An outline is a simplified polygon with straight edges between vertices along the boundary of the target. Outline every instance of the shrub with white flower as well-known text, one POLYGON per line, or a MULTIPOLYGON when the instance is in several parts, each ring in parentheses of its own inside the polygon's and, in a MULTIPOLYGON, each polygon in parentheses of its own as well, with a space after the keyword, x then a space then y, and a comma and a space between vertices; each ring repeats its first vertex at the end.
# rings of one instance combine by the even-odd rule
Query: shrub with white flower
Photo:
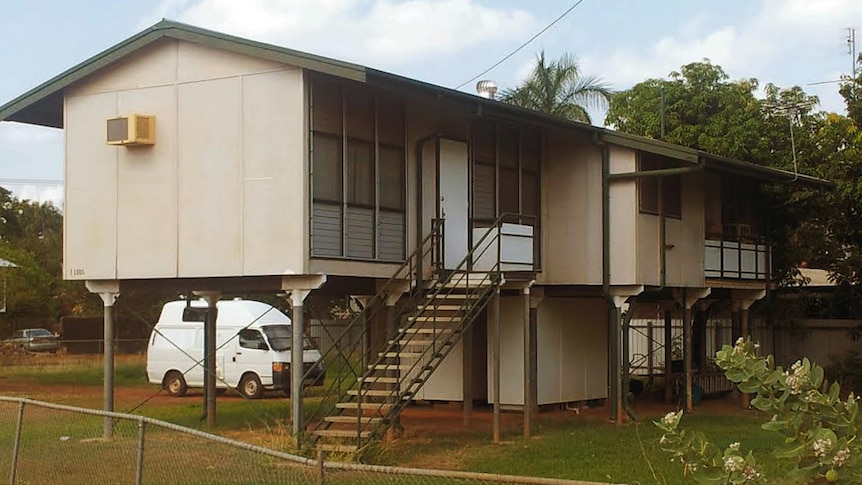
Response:
POLYGON ((773 450, 774 456, 787 464, 781 476, 767 476, 759 469, 752 452, 742 455, 740 442, 731 443, 724 451, 710 443, 702 433, 679 428, 683 413, 669 413, 654 424, 665 432, 660 441, 661 448, 672 455, 672 460, 683 463, 683 473, 697 483, 710 484, 748 484, 761 483, 792 484, 862 484, 862 444, 858 438, 862 430, 862 418, 856 398, 852 393, 842 401, 838 384, 826 385, 822 368, 805 359, 794 363, 788 371, 775 364, 771 356, 763 357, 758 354, 760 345, 740 338, 733 347, 725 345, 716 355, 716 363, 742 392, 756 395, 750 405, 772 416, 761 427, 782 434, 785 443, 773 450))

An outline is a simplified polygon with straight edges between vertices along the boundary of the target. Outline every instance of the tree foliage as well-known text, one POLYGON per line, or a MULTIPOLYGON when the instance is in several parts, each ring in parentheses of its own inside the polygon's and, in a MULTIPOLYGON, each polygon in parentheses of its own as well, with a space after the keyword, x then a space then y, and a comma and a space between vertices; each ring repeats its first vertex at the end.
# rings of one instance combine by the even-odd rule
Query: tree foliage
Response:
POLYGON ((709 441, 701 432, 679 429, 682 413, 670 413, 655 424, 665 432, 661 439, 662 449, 672 454, 674 460, 681 462, 685 473, 698 483, 717 484, 779 483, 784 484, 862 484, 862 444, 858 439, 862 424, 858 400, 852 393, 842 399, 839 384, 824 382, 824 369, 804 359, 787 370, 775 365, 773 358, 759 356, 759 345, 740 338, 733 347, 726 345, 716 354, 716 363, 742 392, 756 394, 750 405, 772 417, 762 425, 763 429, 779 433, 784 439, 783 444, 773 450, 773 455, 784 463, 782 476, 767 476, 759 469, 752 454, 742 455, 740 443, 733 443, 722 451, 709 441))
POLYGON ((825 178, 835 183, 835 191, 807 191, 794 184, 774 185, 763 188, 770 198, 771 240, 781 242, 774 247, 773 260, 777 278, 781 279, 802 262, 831 271, 836 280, 860 284, 862 261, 862 134, 862 77, 847 80, 839 89, 846 102, 848 116, 816 110, 818 100, 798 87, 784 88, 769 84, 763 87, 764 97, 758 98, 759 81, 754 79, 731 80, 721 67, 705 60, 685 65, 666 79, 650 79, 614 95, 606 119, 607 124, 619 130, 758 164, 825 178))
POLYGON ((4 280, 6 305, 4 318, 0 319, 0 336, 8 332, 17 321, 29 322, 47 325, 63 316, 96 313, 99 307, 93 296, 88 293, 82 282, 63 281, 62 276, 62 257, 63 227, 62 214, 51 204, 16 199, 7 189, 0 188, 0 257, 14 263, 17 267, 0 270, 0 278, 4 280))
POLYGON ((590 123, 591 119, 588 110, 596 108, 605 109, 611 97, 610 87, 598 77, 583 75, 574 56, 565 54, 555 61, 547 61, 543 50, 537 55, 534 67, 528 78, 517 87, 504 90, 499 98, 503 102, 542 112, 573 121, 590 123))

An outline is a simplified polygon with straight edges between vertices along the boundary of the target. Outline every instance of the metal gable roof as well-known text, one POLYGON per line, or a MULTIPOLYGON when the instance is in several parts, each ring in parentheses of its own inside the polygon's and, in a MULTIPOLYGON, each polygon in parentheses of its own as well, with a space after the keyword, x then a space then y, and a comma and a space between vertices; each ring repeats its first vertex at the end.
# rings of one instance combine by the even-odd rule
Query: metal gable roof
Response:
POLYGON ((478 106, 482 111, 524 121, 576 130, 590 134, 607 143, 670 157, 687 163, 696 164, 704 161, 706 167, 725 172, 738 173, 773 182, 790 182, 816 188, 832 187, 829 181, 714 155, 702 151, 578 122, 571 121, 539 112, 483 98, 479 96, 342 61, 225 34, 169 20, 162 20, 149 28, 113 46, 36 87, 0 107, 0 121, 12 121, 58 128, 63 128, 63 89, 162 38, 169 38, 196 43, 227 51, 283 63, 314 71, 376 85, 409 87, 478 106))
POLYGON ((365 82, 365 67, 353 64, 237 37, 168 20, 163 20, 151 27, 99 53, 12 100, 0 107, 0 121, 12 121, 58 128, 63 128, 63 89, 130 54, 162 38, 170 38, 197 43, 215 48, 292 65, 303 68, 365 82))

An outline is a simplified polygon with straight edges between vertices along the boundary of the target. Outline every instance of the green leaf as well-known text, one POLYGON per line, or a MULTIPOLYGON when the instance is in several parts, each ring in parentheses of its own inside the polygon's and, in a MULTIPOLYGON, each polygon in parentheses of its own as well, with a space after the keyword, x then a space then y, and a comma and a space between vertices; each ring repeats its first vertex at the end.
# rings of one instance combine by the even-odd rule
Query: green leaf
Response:
POLYGON ((761 425, 762 429, 769 431, 775 431, 779 432, 783 431, 788 428, 787 422, 780 420, 771 420, 766 422, 761 425))
POLYGON ((773 450, 773 455, 777 458, 796 458, 800 456, 804 453, 806 447, 804 443, 792 442, 790 443, 786 443, 779 446, 773 450))
POLYGON ((840 391, 840 386, 837 382, 833 382, 830 387, 828 395, 829 395, 830 399, 835 400, 839 399, 840 391))
POLYGON ((730 369, 725 372, 726 377, 731 381, 735 383, 738 383, 746 379, 747 377, 746 373, 742 370, 736 369, 730 369))
POLYGON ((824 371, 822 367, 814 365, 811 371, 811 382, 814 388, 819 388, 823 382, 824 376, 824 371))
POLYGON ((727 474, 722 469, 714 468, 709 468, 692 473, 693 477, 697 483, 710 485, 715 484, 722 484, 726 482, 727 474))

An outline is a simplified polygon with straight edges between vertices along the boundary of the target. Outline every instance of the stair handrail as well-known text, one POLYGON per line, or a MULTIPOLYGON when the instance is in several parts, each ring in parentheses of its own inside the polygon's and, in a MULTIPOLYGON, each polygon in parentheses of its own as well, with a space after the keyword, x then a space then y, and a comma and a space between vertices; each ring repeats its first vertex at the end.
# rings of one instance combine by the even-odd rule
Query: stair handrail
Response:
MULTIPOLYGON (((382 286, 380 290, 370 299, 360 312, 353 316, 347 326, 344 327, 342 335, 338 340, 348 338, 354 329, 359 326, 360 322, 364 322, 367 315, 375 308, 375 304, 385 302, 385 298, 392 292, 397 284, 403 284, 406 280, 408 284, 415 283, 414 277, 421 282, 423 260, 430 252, 435 250, 436 243, 435 238, 440 237, 443 219, 432 219, 430 231, 420 242, 413 251, 386 282, 382 286), (433 244, 428 246, 429 241, 433 244), (407 273, 403 274, 406 268, 407 273)), ((336 340, 328 350, 321 355, 319 361, 324 361, 335 352, 342 351, 336 340)), ((329 394, 338 386, 344 382, 344 378, 333 381, 324 393, 329 394)), ((303 381, 309 378, 314 370, 313 366, 303 373, 303 381)), ((310 422, 319 413, 315 413, 306 419, 306 423, 310 422)), ((356 349, 351 347, 350 352, 356 349)), ((358 378, 362 375, 354 375, 358 378)))
MULTIPOLYGON (((467 295, 471 297, 455 313, 463 313, 462 321, 466 322, 465 328, 473 323, 476 316, 487 304, 489 300, 488 295, 501 283, 502 263, 502 225, 509 220, 538 220, 537 216, 509 213, 504 213, 499 215, 477 241, 472 246, 453 270, 444 269, 442 236, 445 225, 443 219, 432 220, 432 230, 417 247, 408 259, 383 286, 378 293, 354 319, 348 327, 363 319, 366 309, 373 307, 375 302, 391 292, 390 286, 405 279, 398 275, 409 265, 416 261, 416 273, 410 265, 410 274, 414 275, 417 289, 423 297, 424 303, 407 311, 402 310, 396 318, 406 313, 420 315, 428 311, 431 302, 443 292, 455 276, 464 275, 467 283, 467 295), (484 276, 478 279, 479 282, 489 281, 490 285, 486 288, 469 289, 470 273, 474 262, 486 254, 488 250, 496 246, 496 259, 489 269, 483 270, 484 276), (424 294, 424 285, 422 279, 422 269, 427 251, 431 251, 431 266, 437 270, 438 276, 435 287, 430 294, 424 294), (425 246, 437 234, 438 238, 426 251, 425 246), (472 296, 482 291, 478 299, 473 300, 472 296), (495 237, 497 245, 491 244, 495 237)), ((364 369, 361 375, 357 375, 357 383, 340 394, 350 396, 346 402, 357 400, 357 449, 361 446, 363 432, 373 423, 369 420, 363 423, 361 409, 363 399, 364 377, 374 373, 375 367, 386 358, 379 357, 370 365, 363 364, 364 369), (351 396, 347 391, 355 387, 359 387, 355 394, 351 396)), ((393 340, 382 350, 383 357, 394 348, 402 346, 399 342, 413 340, 416 334, 408 337, 407 332, 416 321, 390 336, 393 340)), ((403 407, 402 398, 402 386, 399 381, 385 398, 386 403, 395 396, 396 401, 384 417, 386 421, 403 407)), ((437 354, 436 335, 432 340, 432 345, 425 349, 408 371, 400 374, 409 376, 424 359, 428 351, 437 354)), ((453 333, 445 340, 448 345, 442 358, 450 352, 461 335, 453 333)), ((419 378, 414 378, 405 390, 410 390, 419 378)), ((532 257, 532 265, 535 266, 535 250, 532 257)), ((307 422, 313 421, 311 416, 307 422)), ((416 391, 410 391, 411 395, 416 391)))
MULTIPOLYGON (((409 313, 420 315, 426 312, 431 304, 446 289, 446 285, 457 275, 466 274, 468 295, 472 296, 478 290, 469 290, 469 269, 466 273, 462 270, 465 266, 471 269, 475 259, 481 258, 492 246, 491 241, 485 244, 489 237, 496 238, 496 247, 497 253, 496 260, 479 281, 490 280, 492 288, 499 285, 502 260, 501 242, 502 236, 502 224, 507 220, 514 218, 521 220, 535 217, 509 213, 503 213, 487 229, 477 242, 470 249, 454 270, 445 270, 443 278, 438 280, 436 288, 425 298, 425 302, 409 313)), ((430 347, 425 349, 408 370, 404 374, 409 376, 419 365, 429 351, 436 354, 435 337, 430 347)), ((396 343, 403 339, 409 341, 415 338, 415 334, 411 337, 404 339, 412 325, 401 330, 393 338, 396 343)), ((390 392, 386 400, 397 397, 399 402, 402 391, 399 383, 390 392)), ((475 305, 471 305, 471 300, 467 299, 465 304, 457 312, 465 311, 465 321, 475 305)), ((362 444, 361 432, 366 429, 358 423, 357 448, 362 444)), ((356 394, 357 406, 361 406, 362 397, 361 393, 362 385, 360 384, 360 391, 356 394)), ((383 359, 378 357, 366 372, 373 371, 373 367, 383 359)), ((483 307, 487 302, 481 298, 474 303, 483 307)), ((387 418, 396 412, 393 407, 386 415, 387 418)), ((475 318, 474 314, 466 325, 470 325, 475 318)), ((389 349, 388 346, 383 352, 384 356, 389 349)), ((450 336, 445 343, 449 344, 450 336)), ((448 288, 450 293, 454 288, 448 288)), ((395 406, 401 404, 396 401, 395 406)), ((451 344, 449 349, 446 354, 451 350, 451 344)), ((416 379, 411 382, 412 386, 416 379)))
MULTIPOLYGON (((432 356, 439 353, 437 368, 451 351, 463 333, 475 320, 478 315, 490 300, 489 295, 495 291, 501 280, 491 278, 489 273, 481 281, 487 280, 491 283, 485 288, 482 295, 478 299, 467 298, 458 312, 464 311, 461 332, 454 332, 444 339, 442 352, 439 352, 437 347, 429 346, 417 357, 411 367, 403 373, 409 376, 414 373, 421 364, 426 366, 424 362, 430 351, 432 356)), ((381 414, 383 424, 371 429, 370 435, 364 439, 370 441, 376 438, 387 427, 391 425, 392 417, 400 412, 409 400, 403 398, 409 395, 411 400, 418 390, 415 385, 426 380, 428 376, 421 379, 420 375, 414 375, 407 386, 403 388, 400 382, 384 399, 388 401, 394 399, 395 401, 385 414, 381 414)), ((360 428, 360 432, 365 432, 372 423, 368 422, 360 428)), ((478 287, 467 295, 472 296, 479 292, 482 287, 478 287)), ((362 436, 357 434, 358 447, 361 446, 362 436)), ((426 370, 422 369, 419 374, 426 370)))

